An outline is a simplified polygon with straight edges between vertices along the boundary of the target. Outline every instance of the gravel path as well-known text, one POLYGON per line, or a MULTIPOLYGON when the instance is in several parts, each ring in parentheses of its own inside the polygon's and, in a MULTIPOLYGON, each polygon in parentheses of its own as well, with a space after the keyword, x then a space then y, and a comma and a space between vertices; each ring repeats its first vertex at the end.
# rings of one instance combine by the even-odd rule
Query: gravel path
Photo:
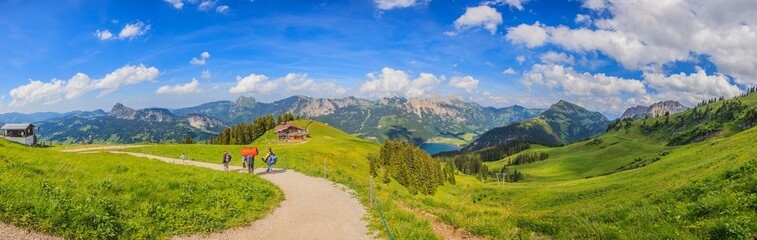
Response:
POLYGON ((32 232, 4 223, 0 223, 0 239, 27 240, 58 240, 63 238, 54 237, 34 232, 32 232))
MULTIPOLYGON (((257 168, 254 173, 276 185, 284 191, 285 199, 273 213, 263 219, 253 222, 248 226, 208 235, 178 236, 174 239, 330 239, 348 239, 352 240, 367 239, 373 239, 368 234, 367 222, 362 219, 366 214, 366 210, 353 196, 348 188, 320 178, 311 177, 297 172, 278 169, 273 173, 265 173, 265 169, 257 168)), ((181 160, 139 153, 112 151, 112 153, 127 154, 172 163, 181 164, 181 160)), ((223 170, 222 165, 187 160, 187 165, 223 170)), ((241 167, 230 166, 231 171, 245 172, 241 167)))

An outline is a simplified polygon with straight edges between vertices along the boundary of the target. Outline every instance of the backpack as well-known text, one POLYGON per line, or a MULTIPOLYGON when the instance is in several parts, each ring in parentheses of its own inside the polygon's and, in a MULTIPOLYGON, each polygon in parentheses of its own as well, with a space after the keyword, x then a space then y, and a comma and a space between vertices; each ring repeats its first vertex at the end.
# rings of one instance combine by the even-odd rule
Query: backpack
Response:
POLYGON ((275 154, 271 154, 269 157, 268 161, 268 165, 269 164, 271 165, 276 164, 277 160, 277 156, 275 154))

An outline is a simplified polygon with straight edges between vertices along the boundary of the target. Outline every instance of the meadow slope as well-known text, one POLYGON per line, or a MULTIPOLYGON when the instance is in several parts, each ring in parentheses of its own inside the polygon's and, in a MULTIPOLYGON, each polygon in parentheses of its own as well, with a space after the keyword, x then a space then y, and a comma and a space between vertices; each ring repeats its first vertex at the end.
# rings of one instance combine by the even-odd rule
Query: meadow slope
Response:
POLYGON ((213 232, 244 225, 263 217, 277 207, 282 199, 282 192, 270 183, 252 175, 230 174, 212 170, 181 166, 124 155, 101 153, 63 153, 49 149, 30 148, 0 139, 0 200, 0 220, 22 228, 72 239, 157 239, 175 235, 213 232))

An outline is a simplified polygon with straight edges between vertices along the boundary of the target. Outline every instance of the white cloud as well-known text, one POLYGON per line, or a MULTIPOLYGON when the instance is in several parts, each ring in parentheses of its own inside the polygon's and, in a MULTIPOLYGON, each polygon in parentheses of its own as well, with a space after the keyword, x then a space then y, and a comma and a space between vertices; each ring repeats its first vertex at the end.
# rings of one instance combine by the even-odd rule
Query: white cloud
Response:
POLYGON ((452 86, 457 88, 464 89, 466 92, 471 93, 477 88, 479 81, 470 76, 461 77, 457 76, 451 79, 449 83, 452 86))
POLYGON ((343 95, 347 93, 349 89, 340 86, 333 81, 327 81, 321 82, 313 80, 306 73, 290 73, 280 78, 270 80, 267 76, 263 75, 252 74, 246 77, 237 77, 237 85, 229 89, 229 92, 237 94, 244 93, 269 93, 278 90, 280 86, 284 86, 284 90, 288 93, 298 93, 311 95, 330 96, 343 95))
POLYGON ((484 4, 489 5, 498 5, 505 4, 522 11, 523 10, 524 10, 523 4, 524 4, 531 0, 492 0, 484 2, 484 4))
POLYGON ((126 65, 105 76, 101 79, 93 80, 85 74, 81 73, 76 74, 68 80, 53 79, 49 82, 44 82, 36 80, 30 80, 29 84, 22 85, 15 88, 10 91, 10 95, 13 99, 11 106, 22 106, 30 103, 41 102, 48 104, 59 102, 63 99, 72 99, 80 97, 93 90, 100 89, 104 90, 99 95, 104 95, 114 91, 122 86, 134 84, 141 82, 154 80, 158 76, 159 72, 155 67, 145 67, 144 65, 134 66, 126 65))
POLYGON ((602 10, 607 8, 608 2, 605 0, 583 0, 583 2, 582 7, 594 10, 602 10))
POLYGON ((512 68, 508 68, 501 73, 504 75, 514 75, 518 73, 512 68))
POLYGON ((96 30, 95 35, 98 39, 103 40, 113 40, 118 39, 122 40, 127 39, 132 39, 145 34, 151 29, 151 25, 145 25, 142 21, 138 21, 132 24, 127 24, 122 28, 117 37, 112 34, 109 30, 96 30))
POLYGON ((203 65, 206 63, 206 59, 210 58, 210 56, 209 52, 205 51, 200 54, 200 58, 194 58, 194 57, 190 60, 190 64, 195 65, 203 65))
POLYGON ((592 20, 590 16, 589 15, 581 14, 577 14, 574 20, 575 23, 579 24, 590 25, 592 22, 592 20))
POLYGON ((730 84, 727 77, 721 74, 713 75, 707 75, 706 70, 699 69, 696 73, 688 74, 682 73, 665 76, 663 74, 649 73, 644 74, 644 83, 650 88, 655 89, 658 93, 657 99, 673 99, 678 100, 690 106, 694 105, 702 100, 712 98, 723 96, 728 98, 743 93, 737 86, 730 84))
POLYGON ((521 55, 520 55, 516 57, 516 61, 521 65, 525 62, 526 58, 525 60, 525 56, 521 55))
POLYGON ((272 91, 278 88, 278 82, 274 81, 269 81, 268 77, 264 75, 258 75, 253 73, 245 77, 236 76, 237 85, 229 89, 229 93, 239 94, 246 93, 267 93, 272 91))
POLYGON ((676 100, 685 105, 692 106, 702 100, 721 96, 730 97, 740 94, 741 90, 737 86, 730 84, 727 77, 721 74, 709 75, 703 70, 699 69, 696 73, 688 74, 683 73, 668 75, 653 73, 645 73, 642 80, 620 78, 603 74, 578 73, 573 68, 552 64, 535 64, 530 70, 524 73, 521 82, 529 91, 538 91, 541 96, 551 96, 552 100, 564 99, 581 105, 590 109, 601 110, 607 113, 619 114, 627 108, 640 104, 645 105, 666 100, 676 100))
POLYGON ((212 78, 211 77, 211 74, 209 70, 203 70, 202 75, 201 73, 201 78, 208 79, 212 78))
POLYGON ((195 79, 194 79, 190 82, 185 84, 181 84, 172 86, 165 85, 158 88, 156 91, 157 94, 183 94, 200 93, 201 91, 199 88, 199 82, 195 79))
POLYGON ((429 73, 421 73, 418 78, 411 80, 409 75, 402 71, 386 67, 385 66, 377 76, 376 73, 368 73, 367 76, 370 80, 362 83, 357 91, 375 97, 390 97, 394 96, 407 97, 417 97, 422 96, 430 92, 435 87, 445 80, 444 76, 438 77, 429 73))
POLYGON ((516 27, 509 28, 507 33, 505 37, 512 42, 516 43, 523 44, 530 48, 538 47, 544 45, 547 41, 549 37, 546 30, 543 25, 537 22, 532 25, 521 24, 516 27))
POLYGON ((573 65, 575 62, 574 57, 570 55, 568 55, 564 53, 563 52, 559 53, 552 51, 548 51, 540 56, 540 59, 542 63, 551 64, 564 64, 573 65))
POLYGON ((132 39, 139 36, 144 35, 149 30, 151 26, 149 24, 147 25, 140 21, 135 22, 137 23, 130 24, 126 24, 122 30, 120 31, 119 36, 120 39, 132 39))
POLYGON ((183 1, 181 0, 164 0, 165 2, 170 4, 172 6, 177 9, 182 9, 184 5, 183 1))
POLYGON ((225 5, 221 5, 216 8, 216 12, 219 13, 225 13, 230 9, 229 6, 225 5))
POLYGON ((374 0, 376 7, 382 10, 389 10, 395 8, 403 8, 413 6, 417 4, 427 4, 430 0, 423 1, 423 0, 419 1, 415 0, 374 0))
POLYGON ((481 5, 483 6, 471 7, 466 8, 466 12, 461 16, 454 21, 456 32, 447 32, 446 35, 454 35, 462 31, 476 27, 482 27, 487 30, 493 35, 495 34, 498 26, 503 23, 502 15, 495 9, 491 7, 486 5, 481 5))
POLYGON ((146 67, 142 65, 135 66, 127 65, 108 74, 103 78, 93 82, 93 87, 97 89, 105 89, 99 94, 102 96, 114 91, 118 89, 122 86, 136 84, 141 82, 154 80, 159 74, 158 68, 152 67, 146 67))
POLYGON ((318 82, 312 79, 306 73, 290 73, 276 80, 286 85, 286 93, 300 93, 313 95, 330 96, 340 96, 347 93, 348 89, 338 85, 336 82, 332 81, 318 82))
POLYGON ((695 62, 701 55, 716 65, 719 72, 732 77, 736 82, 749 86, 757 85, 757 58, 752 57, 757 55, 757 28, 753 27, 757 20, 757 16, 753 10, 757 8, 757 1, 739 0, 712 1, 706 0, 672 1, 584 0, 582 6, 591 11, 596 11, 598 18, 593 19, 591 27, 570 28, 566 26, 555 26, 531 25, 531 32, 541 31, 539 38, 529 38, 527 34, 507 36, 511 42, 525 44, 529 47, 536 47, 549 43, 559 46, 564 50, 581 53, 597 51, 612 58, 629 70, 657 71, 667 64, 679 62, 695 62))
POLYGON ((113 38, 113 34, 108 30, 97 30, 95 34, 98 39, 103 40, 108 40, 113 38))
POLYGON ((213 8, 217 3, 217 1, 209 0, 204 0, 199 3, 197 9, 201 11, 206 11, 213 8))

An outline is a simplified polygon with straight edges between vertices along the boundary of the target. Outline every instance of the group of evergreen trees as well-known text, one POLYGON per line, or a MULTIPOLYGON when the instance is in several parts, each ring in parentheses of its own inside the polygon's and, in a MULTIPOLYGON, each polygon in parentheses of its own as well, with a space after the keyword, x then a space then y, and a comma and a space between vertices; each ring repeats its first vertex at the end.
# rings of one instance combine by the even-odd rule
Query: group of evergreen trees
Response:
POLYGON ((508 161, 508 165, 517 165, 526 164, 538 161, 546 160, 549 157, 547 153, 543 152, 534 152, 536 153, 526 154, 527 153, 520 154, 515 157, 515 159, 510 158, 508 161))
POLYGON ((210 144, 229 145, 240 145, 249 144, 269 130, 282 123, 287 121, 291 121, 300 119, 300 116, 296 116, 288 112, 283 115, 279 115, 275 117, 271 114, 256 119, 251 123, 241 123, 228 128, 224 128, 218 135, 217 138, 210 138, 210 144))
POLYGON ((419 193, 433 195, 437 187, 443 185, 445 180, 451 179, 454 182, 453 170, 447 164, 444 171, 439 163, 435 160, 424 151, 413 145, 408 143, 395 140, 390 141, 386 140, 380 151, 380 155, 377 160, 375 157, 369 158, 371 171, 372 176, 378 176, 381 172, 383 183, 390 183, 390 176, 395 179, 398 183, 406 187, 412 195, 419 193))
POLYGON ((505 173, 505 181, 510 182, 517 182, 523 179, 523 175, 522 172, 521 172, 516 169, 515 169, 511 172, 510 172, 508 166, 506 163, 500 171, 500 173, 505 173))
POLYGON ((435 158, 441 162, 452 165, 461 172, 468 175, 472 175, 485 181, 492 173, 483 162, 500 160, 530 148, 530 143, 526 141, 516 140, 508 143, 473 152, 461 152, 457 151, 453 152, 448 152, 435 155, 435 158))

